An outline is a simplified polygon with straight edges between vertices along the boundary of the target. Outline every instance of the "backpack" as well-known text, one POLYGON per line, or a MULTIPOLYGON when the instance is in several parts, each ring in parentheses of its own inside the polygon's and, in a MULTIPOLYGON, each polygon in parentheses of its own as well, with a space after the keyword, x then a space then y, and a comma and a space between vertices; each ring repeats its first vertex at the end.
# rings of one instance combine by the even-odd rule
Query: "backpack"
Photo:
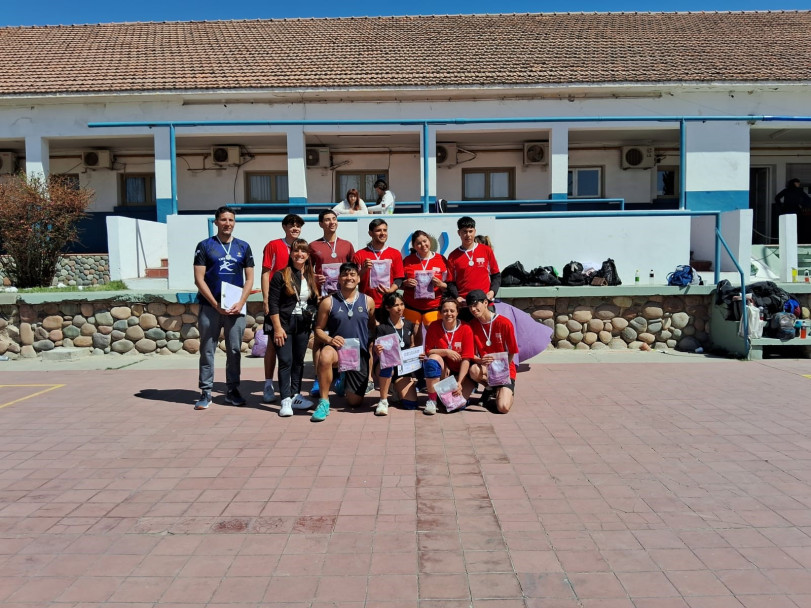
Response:
POLYGON ((704 283, 702 278, 695 271, 690 265, 679 265, 675 270, 667 276, 668 285, 681 287, 693 284, 698 285, 703 285, 704 283))
POLYGON ((768 332, 768 337, 779 339, 782 341, 787 341, 795 338, 795 332, 794 325, 796 318, 793 314, 783 312, 779 312, 773 315, 769 323, 768 332))
POLYGON ((617 286, 622 284, 622 282, 618 275, 615 263, 612 258, 609 258, 603 262, 601 268, 598 273, 598 276, 604 279, 607 286, 617 286))
POLYGON ((436 209, 436 213, 447 213, 447 200, 443 198, 437 198, 435 202, 436 209))
POLYGON ((548 266, 544 267, 537 267, 531 271, 525 285, 530 286, 559 286, 561 282, 557 275, 557 273, 552 266, 548 266))
POLYGON ((783 311, 791 314, 799 318, 801 315, 801 308, 800 304, 798 300, 792 297, 785 303, 783 307, 783 311))
POLYGON ((504 268, 501 272, 501 285, 505 287, 518 286, 525 285, 530 275, 524 268, 520 261, 517 261, 504 268))

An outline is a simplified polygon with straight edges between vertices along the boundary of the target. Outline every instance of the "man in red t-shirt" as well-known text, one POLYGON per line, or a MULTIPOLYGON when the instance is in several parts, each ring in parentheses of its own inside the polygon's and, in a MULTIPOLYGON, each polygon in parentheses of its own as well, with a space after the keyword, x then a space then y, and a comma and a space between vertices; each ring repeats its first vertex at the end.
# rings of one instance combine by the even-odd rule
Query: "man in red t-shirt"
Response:
POLYGON ((458 234, 461 241, 460 247, 451 252, 448 256, 448 264, 449 268, 447 294, 455 296, 460 304, 460 318, 469 322, 472 318, 471 312, 465 307, 467 294, 474 290, 480 290, 486 294, 488 300, 493 300, 500 286, 501 274, 493 251, 489 246, 475 242, 476 230, 475 220, 465 215, 457 221, 458 234))
POLYGON ((384 219, 380 218, 371 221, 369 225, 369 234, 372 240, 366 247, 356 252, 353 260, 361 269, 360 291, 372 297, 375 302, 376 309, 386 311, 382 304, 384 296, 397 290, 400 286, 404 278, 403 260, 399 251, 386 245, 388 237, 388 225, 384 219), (383 281, 373 288, 371 283, 376 278, 383 281))
MULTIPOLYGON (((270 280, 275 273, 288 265, 290 248, 294 240, 299 239, 304 221, 299 215, 289 214, 282 219, 282 227, 285 233, 285 237, 268 242, 265 247, 263 253, 261 283, 265 319, 263 329, 266 336, 274 336, 274 331, 270 320, 268 299, 270 280)), ((268 339, 266 352, 264 360, 265 382, 263 393, 263 402, 272 404, 276 399, 273 382, 276 363, 276 353, 272 338, 268 339)))
POLYGON ((489 308, 486 294, 480 290, 474 290, 468 293, 466 301, 473 318, 470 324, 473 333, 477 356, 473 361, 469 374, 472 380, 482 383, 488 386, 482 398, 482 403, 486 403, 491 395, 495 397, 497 412, 505 414, 509 412, 514 402, 516 371, 514 356, 519 353, 513 323, 505 317, 492 312, 489 308), (502 373, 510 372, 504 383, 490 387, 488 383, 488 375, 496 372, 492 364, 501 366, 502 373), (506 353, 506 361, 494 355, 506 353))

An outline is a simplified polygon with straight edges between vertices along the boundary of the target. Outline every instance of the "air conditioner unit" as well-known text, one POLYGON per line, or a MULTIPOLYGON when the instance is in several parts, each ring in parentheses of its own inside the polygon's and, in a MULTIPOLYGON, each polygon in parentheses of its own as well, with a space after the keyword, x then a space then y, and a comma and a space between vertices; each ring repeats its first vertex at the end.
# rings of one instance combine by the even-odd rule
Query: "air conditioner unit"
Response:
POLYGON ((309 168, 327 168, 331 166, 330 151, 328 147, 308 147, 306 150, 306 166, 309 168))
POLYGON ((436 162, 437 166, 453 166, 457 164, 457 148, 456 144, 448 143, 437 144, 436 151, 436 162))
POLYGON ((240 146, 236 145, 221 146, 211 146, 211 157, 214 164, 224 166, 228 165, 235 166, 240 164, 241 160, 241 155, 240 146))
POLYGON ((11 152, 0 152, 0 174, 11 174, 16 171, 16 167, 17 157, 15 153, 11 152))
POLYGON ((112 166, 112 155, 110 150, 97 149, 99 150, 86 150, 82 152, 82 164, 84 169, 110 169, 112 166))
POLYGON ((630 169, 647 169, 655 166, 655 150, 653 147, 633 146, 627 146, 622 148, 621 153, 621 167, 623 170, 630 169))
POLYGON ((548 143, 542 142, 525 142, 523 158, 524 165, 548 165, 548 143))

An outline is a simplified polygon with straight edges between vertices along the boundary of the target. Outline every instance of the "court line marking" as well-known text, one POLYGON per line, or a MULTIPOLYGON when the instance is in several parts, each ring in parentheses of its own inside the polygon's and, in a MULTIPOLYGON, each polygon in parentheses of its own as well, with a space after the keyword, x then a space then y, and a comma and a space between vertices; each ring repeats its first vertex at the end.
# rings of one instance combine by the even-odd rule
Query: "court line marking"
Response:
POLYGON ((5 387, 50 387, 37 392, 6 403, 0 404, 0 409, 31 398, 41 395, 62 387, 67 386, 64 384, 0 384, 0 388, 5 387))

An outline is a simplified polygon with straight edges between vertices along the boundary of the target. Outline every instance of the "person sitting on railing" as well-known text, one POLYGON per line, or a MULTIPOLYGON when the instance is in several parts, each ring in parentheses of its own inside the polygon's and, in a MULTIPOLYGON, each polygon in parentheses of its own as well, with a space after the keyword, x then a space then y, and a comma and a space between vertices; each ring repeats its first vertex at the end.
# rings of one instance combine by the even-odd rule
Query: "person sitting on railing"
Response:
POLYGON ((389 187, 386 181, 382 179, 378 179, 374 185, 375 190, 378 195, 377 200, 377 204, 371 207, 367 207, 367 211, 371 214, 394 214, 395 196, 389 189, 389 187))
POLYGON ((331 210, 337 215, 348 214, 363 215, 367 215, 368 213, 367 207, 364 201, 359 196, 358 190, 353 188, 346 193, 346 198, 340 203, 334 206, 331 210))

